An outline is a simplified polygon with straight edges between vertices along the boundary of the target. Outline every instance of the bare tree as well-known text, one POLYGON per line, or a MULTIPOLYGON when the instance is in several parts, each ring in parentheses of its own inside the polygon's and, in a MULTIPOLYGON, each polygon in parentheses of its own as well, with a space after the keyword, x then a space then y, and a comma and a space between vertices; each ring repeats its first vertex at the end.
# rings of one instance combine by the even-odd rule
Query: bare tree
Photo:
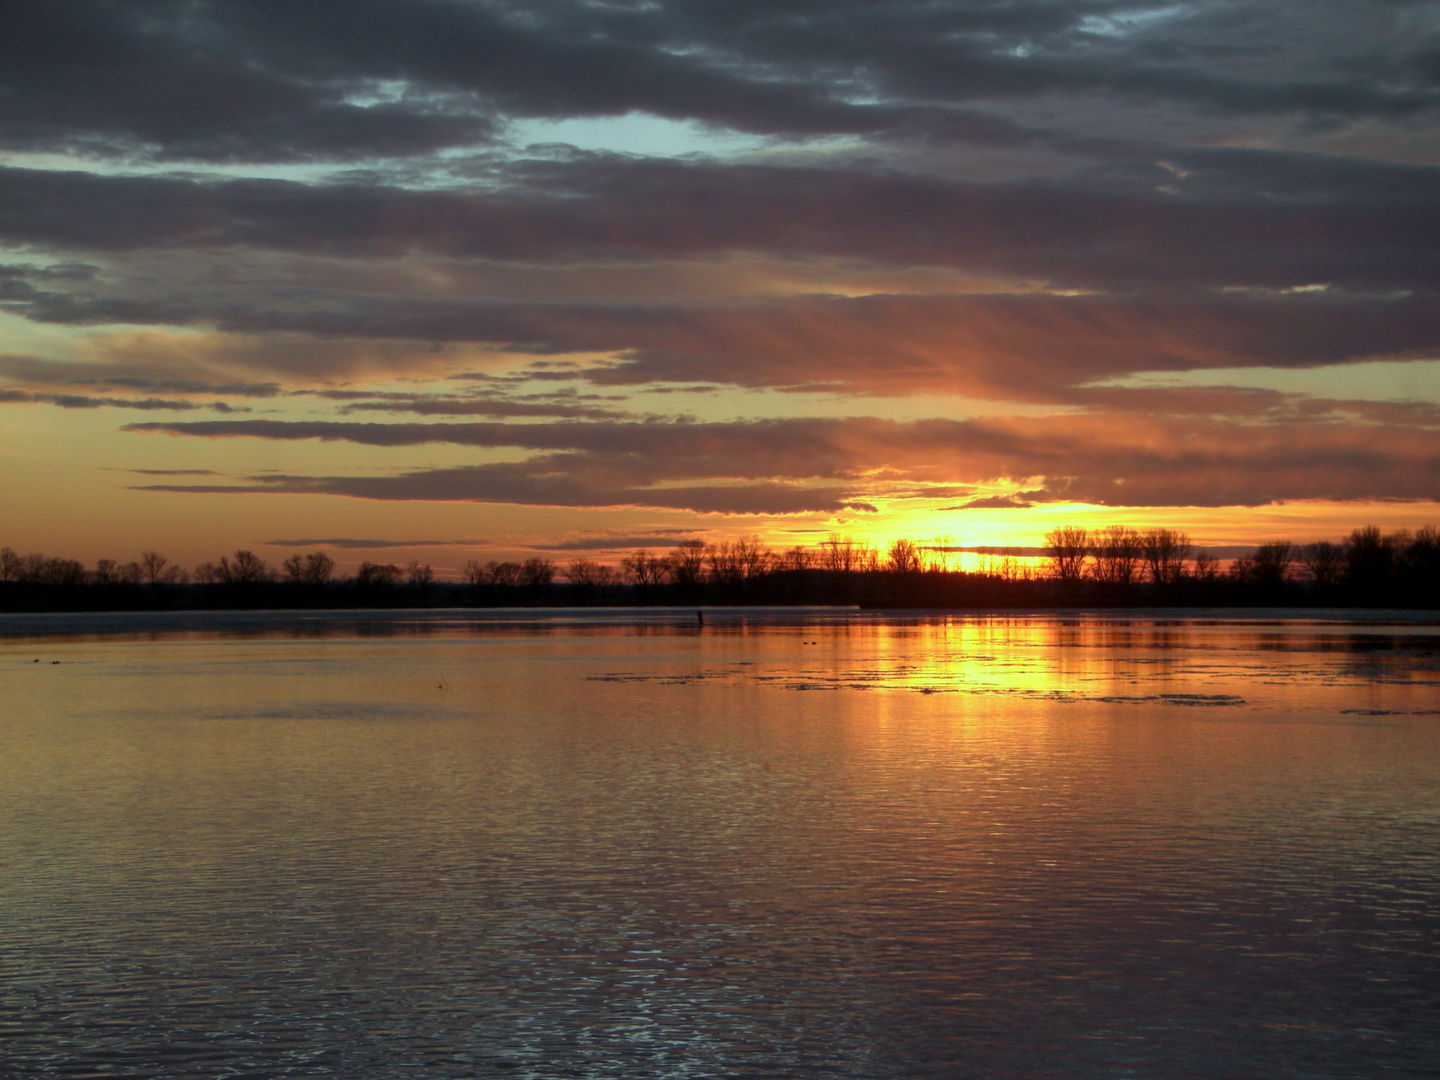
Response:
POLYGON ((550 560, 539 557, 532 557, 524 562, 520 569, 519 582, 523 586, 531 588, 544 588, 550 586, 554 578, 555 572, 555 564, 550 560))
POLYGON ((1276 541, 1260 545, 1257 549, 1252 559, 1254 579, 1260 583, 1273 585, 1285 580, 1294 559, 1295 547, 1290 541, 1276 541))
POLYGON ((1085 562, 1089 549, 1089 535, 1087 530, 1080 526, 1059 526, 1047 532, 1045 539, 1046 556, 1050 560, 1053 576, 1062 582, 1078 581, 1083 575, 1085 562))
POLYGON ((631 582, 642 589, 647 589, 659 583, 667 572, 667 561, 654 556, 648 549, 640 549, 622 560, 622 570, 631 582))
POLYGON ((323 551, 317 551, 305 555, 303 574, 303 579, 307 584, 319 586, 328 584, 335 569, 335 563, 333 558, 323 551))
POLYGON ((739 537, 733 544, 733 554, 744 580, 750 581, 769 573, 775 563, 775 556, 760 540, 757 536, 739 537))
MULTIPOLYGON (((230 578, 234 584, 247 585, 259 583, 269 579, 270 572, 265 562, 249 550, 236 550, 230 578)), ((222 558, 222 567, 226 561, 222 558)))
POLYGON ((743 578, 743 568, 741 559, 733 544, 726 539, 709 546, 706 552, 711 581, 717 585, 728 588, 737 587, 743 578))
POLYGON ((804 571, 809 569, 814 561, 814 557, 810 550, 800 545, 795 545, 784 552, 779 558, 779 565, 782 570, 789 571, 804 571))
POLYGON ((367 561, 363 561, 357 570, 354 583, 361 588, 385 588, 392 587, 398 583, 401 573, 400 568, 393 564, 378 564, 367 561))
POLYGON ((606 586, 613 580, 614 572, 610 566, 592 560, 577 558, 568 564, 564 572, 565 579, 573 586, 586 589, 606 586))
POLYGON ((1097 581, 1117 585, 1127 585, 1134 580, 1142 552, 1141 535, 1132 528, 1117 525, 1106 528, 1093 539, 1094 575, 1097 581))
POLYGON ((886 566, 891 572, 899 574, 917 574, 922 569, 920 548, 912 541, 904 538, 892 541, 887 553, 886 566))
POLYGON ((1002 580, 1009 582, 1014 582, 1020 580, 1023 568, 1018 552, 1012 547, 1006 547, 1002 550, 998 569, 998 573, 1002 580))
POLYGON ((59 558, 47 558, 37 553, 26 556, 19 580, 34 584, 66 587, 83 584, 90 579, 89 573, 78 560, 59 558))
POLYGON ((169 563, 168 557, 153 550, 144 551, 139 562, 144 582, 151 585, 176 583, 180 576, 180 568, 169 563))
POLYGON ((522 568, 522 564, 511 561, 497 561, 491 560, 486 567, 490 584, 505 587, 514 587, 519 585, 522 568))
POLYGON ((932 572, 949 573, 954 567, 956 551, 952 539, 949 535, 935 537, 931 544, 923 551, 926 561, 925 569, 932 572))
POLYGON ((686 588, 691 588, 698 584, 702 575, 708 549, 704 541, 699 539, 687 539, 679 542, 666 560, 668 574, 677 585, 686 588))
POLYGON ((406 575, 409 585, 423 592, 429 589, 434 580, 434 570, 430 564, 413 561, 406 567, 406 575))
POLYGON ((119 566, 115 560, 103 558, 98 560, 92 575, 92 580, 96 585, 107 586, 118 584, 119 574, 119 566))
POLYGON ((1197 580, 1208 583, 1215 581, 1218 575, 1218 559, 1207 551, 1202 549, 1196 552, 1193 558, 1194 574, 1197 580))
POLYGON ((1369 526, 1354 530, 1345 542, 1346 576, 1352 583, 1364 588, 1373 587, 1389 577, 1393 569, 1395 554, 1395 546, 1391 539, 1382 535, 1378 527, 1369 526))
POLYGON ((1398 556, 1396 569, 1417 585, 1429 584, 1432 590, 1440 591, 1440 533, 1435 526, 1426 525, 1418 529, 1408 544, 1398 556))
POLYGON ((860 557, 859 547, 853 537, 831 534, 819 546, 819 560, 821 568, 834 572, 851 573, 858 569, 858 561, 860 557))
POLYGON ((1329 587, 1337 585, 1341 579, 1344 567, 1344 552, 1340 546, 1328 541, 1321 541, 1305 545, 1300 551, 1300 559, 1314 584, 1321 587, 1329 587))
POLYGON ((1141 540, 1145 564, 1152 582, 1161 587, 1174 585, 1182 577, 1185 561, 1190 549, 1189 536, 1183 532, 1160 528, 1147 530, 1141 540))
MULTIPOLYGON (((216 563, 204 563, 196 568, 195 577, 202 582, 223 584, 235 586, 249 586, 273 580, 274 575, 263 560, 248 550, 238 550, 234 555, 234 560, 224 556, 216 563)), ((142 563, 141 568, 142 575, 147 574, 142 563)))

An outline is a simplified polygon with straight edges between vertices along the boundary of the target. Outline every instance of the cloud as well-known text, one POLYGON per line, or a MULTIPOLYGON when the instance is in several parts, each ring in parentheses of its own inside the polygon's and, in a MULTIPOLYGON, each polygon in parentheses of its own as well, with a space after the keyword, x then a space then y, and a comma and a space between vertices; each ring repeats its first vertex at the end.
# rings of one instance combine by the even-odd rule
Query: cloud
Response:
POLYGON ((724 513, 833 512, 860 501, 879 504, 887 482, 908 485, 907 499, 921 496, 929 483, 941 499, 956 480, 990 484, 1023 480, 1025 502, 1067 500, 1130 506, 1253 506, 1294 499, 1430 499, 1440 456, 1440 430, 1355 423, 1259 425, 1205 418, 1159 419, 1135 413, 901 422, 862 417, 721 423, 366 424, 268 421, 144 422, 126 430, 217 438, 323 439, 386 447, 445 442, 460 446, 521 448, 535 453, 523 461, 409 472, 387 477, 260 476, 243 485, 155 485, 145 490, 314 493, 389 500, 475 501, 560 506, 644 506, 724 513))
POLYGON ((200 469, 126 469, 122 471, 139 475, 154 476, 213 476, 218 474, 212 470, 200 469))
POLYGON ((410 413, 429 416, 542 417, 583 418, 589 419, 616 418, 625 415, 618 410, 554 400, 546 402, 520 401, 497 397, 457 397, 437 395, 396 395, 375 395, 369 399, 348 402, 339 409, 342 415, 358 412, 410 413))
POLYGON ((169 361, 169 357, 156 357, 162 350, 158 344, 151 344, 146 351, 146 362, 136 363, 124 354, 104 361, 82 360, 60 360, 13 354, 0 354, 0 374, 29 384, 49 389, 79 387, 171 394, 218 395, 263 398, 277 397, 281 392, 280 384, 273 382, 215 381, 195 378, 193 372, 193 350, 190 356, 192 362, 184 377, 169 361))
POLYGON ((91 409, 110 407, 148 411, 188 411, 201 407, 192 402, 182 400, 147 398, 141 399, 102 397, 68 394, 39 393, 23 389, 5 388, 0 390, 0 403, 13 404, 27 404, 44 403, 67 409, 91 409))
POLYGON ((663 530, 640 534, 621 534, 598 536, 590 536, 556 542, 530 545, 539 550, 562 552, 604 552, 650 548, 663 548, 676 546, 694 537, 693 530, 663 530))
POLYGON ((358 0, 340 7, 301 0, 107 0, 24 7, 0 42, 0 151, 0 311, 18 354, 0 355, 0 403, 227 414, 264 401, 272 417, 128 425, 132 433, 295 442, 312 439, 386 449, 447 444, 449 466, 347 476, 345 466, 263 473, 238 442, 226 479, 180 469, 144 474, 150 489, 594 507, 639 506, 726 514, 871 513, 918 502, 977 508, 1077 499, 1111 505, 1255 505, 1290 499, 1434 498, 1440 407, 1431 401, 1351 401, 1327 389, 1327 365, 1440 357, 1440 30, 1413 5, 1287 0, 1178 5, 771 0, 765 4, 358 0), (1316 371, 1310 393, 1155 384, 1160 375, 1246 368, 1316 371), (700 418, 654 416, 654 403, 682 402, 700 418))
POLYGON ((12 149, 84 148, 94 152, 209 161, 356 160, 486 145, 496 138, 504 118, 650 115, 793 139, 823 135, 913 133, 928 139, 993 140, 1005 120, 973 106, 1077 98, 1137 109, 1161 107, 1184 114, 1394 119, 1423 115, 1436 105, 1432 31, 1377 36, 1370 10, 1337 2, 1249 3, 1142 10, 1111 4, 1061 5, 1039 0, 994 4, 775 3, 763 5, 621 4, 495 2, 357 0, 340 8, 311 3, 140 0, 126 4, 40 5, 11 20, 0 65, 0 144, 12 149), (1254 55, 1264 42, 1284 43, 1257 65, 1254 55))
POLYGON ((331 547, 346 550, 374 550, 398 548, 460 547, 482 547, 487 541, 477 539, 469 540, 441 540, 437 539, 415 540, 388 540, 353 538, 303 538, 299 539, 277 539, 265 541, 265 545, 292 548, 302 548, 331 547))
MULTIPOLYGON (((1311 367, 1383 356, 1440 356, 1440 295, 1421 291, 1381 296, 1332 290, 1296 293, 1187 291, 1080 295, 1039 292, 979 295, 884 295, 655 303, 543 303, 307 291, 304 305, 251 302, 244 289, 227 288, 210 294, 94 301, 68 297, 33 303, 25 309, 34 319, 85 322, 115 319, 218 326, 250 343, 225 355, 227 364, 292 365, 292 379, 325 377, 344 353, 334 337, 391 339, 393 358, 371 351, 365 365, 414 373, 420 341, 446 342, 546 356, 587 356, 571 366, 530 367, 524 378, 588 381, 605 388, 734 386, 888 394, 940 391, 980 398, 1085 402, 1099 395, 1075 391, 1080 384, 1134 372, 1258 366, 1311 367), (308 353, 289 341, 292 334, 313 334, 327 345, 308 353), (265 335, 282 335, 276 357, 266 356, 265 335)), ((407 411, 429 415, 602 416, 604 407, 575 401, 524 399, 494 392, 464 397, 375 392, 348 390, 350 410, 407 411)), ((147 378, 117 369, 9 359, 0 368, 21 375, 139 387, 147 378)), ((148 384, 270 396, 275 383, 165 380, 149 372, 148 384)), ((366 355, 366 346, 355 343, 349 355, 366 355)))
MULTIPOLYGON (((238 250, 393 259, 417 251, 451 258, 527 262, 687 259, 756 252, 785 257, 865 258, 895 265, 941 266, 1080 288, 1170 285, 1288 287, 1323 282, 1365 289, 1440 285, 1440 196, 1434 167, 1370 162, 1341 167, 1306 155, 1262 153, 1258 163, 1243 155, 1202 155, 1183 198, 1158 189, 1174 177, 1151 161, 1070 177, 1067 183, 1031 179, 979 182, 850 165, 824 167, 634 160, 611 155, 572 162, 516 162, 499 168, 488 192, 410 189, 371 183, 306 184, 271 180, 210 180, 0 169, 0 239, 64 250, 119 253, 157 249, 238 250)), ((167 322, 167 308, 94 300, 77 307, 73 295, 33 287, 29 305, 46 318, 167 322)))
POLYGON ((955 510, 974 509, 1024 509, 1034 507, 1034 503, 1014 496, 1004 495, 977 498, 960 505, 946 508, 955 510))

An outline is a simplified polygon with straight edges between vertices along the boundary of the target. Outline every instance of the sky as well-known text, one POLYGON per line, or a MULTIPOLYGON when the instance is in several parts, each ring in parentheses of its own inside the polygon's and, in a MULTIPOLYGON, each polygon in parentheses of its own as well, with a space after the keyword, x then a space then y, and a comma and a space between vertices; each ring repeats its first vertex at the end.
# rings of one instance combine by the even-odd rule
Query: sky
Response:
POLYGON ((1034 545, 1053 524, 1171 526, 1210 546, 1336 538, 1367 522, 1391 529, 1440 521, 1440 3, 1399 0, 1218 0, 1203 2, 728 0, 95 2, 20 5, 0 44, 0 545, 92 560, 160 549, 185 565, 246 547, 271 560, 322 547, 341 562, 427 560, 449 575, 473 557, 615 558, 636 547, 752 534, 781 547, 843 532, 881 544, 900 536, 965 545, 1034 545))

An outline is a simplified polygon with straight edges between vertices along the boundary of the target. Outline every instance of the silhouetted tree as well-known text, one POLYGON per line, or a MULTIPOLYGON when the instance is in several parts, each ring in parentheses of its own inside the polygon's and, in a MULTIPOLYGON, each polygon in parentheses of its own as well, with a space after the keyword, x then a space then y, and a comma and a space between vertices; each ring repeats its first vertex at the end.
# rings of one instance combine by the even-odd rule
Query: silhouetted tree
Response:
POLYGON ((1440 587, 1440 534, 1434 526, 1426 526, 1419 529, 1406 545, 1399 557, 1397 572, 1416 589, 1433 600, 1437 599, 1436 592, 1440 587))
POLYGON ((1376 526, 1368 526, 1353 531, 1345 543, 1346 573, 1346 583, 1361 594, 1373 593, 1383 588, 1390 578, 1394 561, 1394 552, 1392 546, 1376 526))
POLYGON ((667 571, 672 581, 683 590, 693 590, 700 582, 708 548, 704 541, 699 539, 687 539, 681 541, 665 560, 667 571))
POLYGON ((592 560, 577 558, 569 563, 564 572, 565 579, 573 586, 586 590, 609 585, 615 574, 610 566, 592 560))
POLYGON ((162 584, 175 584, 181 581, 184 572, 178 567, 170 563, 166 556, 153 550, 144 551, 138 564, 144 582, 152 586, 162 584))
POLYGON ((957 552, 950 536, 936 536, 930 545, 926 546, 923 550, 925 561, 924 569, 929 572, 947 574, 954 570, 954 563, 957 552))
POLYGON ((1092 553, 1094 557, 1094 576, 1097 581, 1111 585, 1126 586, 1134 580, 1142 552, 1141 535, 1132 528, 1116 525, 1107 528, 1094 537, 1092 553))
POLYGON ((922 570, 920 550, 914 542, 907 539, 897 539, 890 544, 887 554, 887 567, 892 573, 903 574, 916 574, 922 570))
POLYGON ((779 561, 779 565, 782 570, 796 572, 808 570, 814 562, 813 554, 806 548, 800 545, 795 545, 784 552, 779 561))
POLYGON ((668 565, 666 561, 655 556, 646 549, 640 549, 622 560, 622 569, 628 580, 643 592, 660 583, 668 572, 668 565))
POLYGON ((1152 582, 1161 587, 1170 587, 1175 585, 1183 575, 1185 561, 1190 549, 1188 534, 1175 530, 1156 528, 1143 533, 1141 544, 1146 568, 1152 582))
POLYGON ((511 561, 503 561, 497 562, 492 560, 485 565, 489 585, 501 587, 514 587, 519 585, 522 568, 521 564, 511 561))
POLYGON ((1047 532, 1045 538, 1045 553, 1050 562, 1053 576, 1061 582, 1074 582, 1080 580, 1084 572, 1085 561, 1089 551, 1089 533, 1083 526, 1059 526, 1047 532))
POLYGON ((109 587, 118 586, 133 586, 141 584, 145 579, 143 568, 140 563, 134 561, 123 564, 111 559, 99 559, 89 579, 96 585, 109 587))
POLYGON ((335 567, 334 559, 322 551, 315 551, 305 556, 302 578, 306 584, 320 586, 328 584, 333 574, 335 567))
POLYGON ((1212 583, 1218 578, 1218 559, 1206 550, 1202 549, 1196 551, 1193 559, 1194 575, 1197 581, 1204 583, 1212 583))
POLYGON ((60 558, 49 558, 33 553, 25 558, 21 579, 31 584, 62 587, 70 587, 86 583, 90 576, 83 564, 77 560, 60 558))
POLYGON ((552 583, 555 572, 554 563, 550 560, 538 557, 532 557, 524 562, 521 568, 519 577, 521 585, 531 589, 548 588, 552 583))
POLYGON ((1274 541, 1259 546, 1256 550, 1251 562, 1255 583, 1265 586, 1276 586, 1285 580, 1293 561, 1295 549, 1293 544, 1288 541, 1274 541))
POLYGON ((1340 546, 1328 541, 1321 541, 1305 545, 1300 551, 1300 560, 1307 570, 1311 580, 1315 585, 1324 588, 1332 587, 1340 583, 1344 566, 1344 552, 1340 546))
POLYGON ((821 568, 833 572, 848 574, 858 570, 861 557, 859 546, 853 537, 831 534, 820 544, 818 561, 821 568))
POLYGON ((775 563, 775 556, 756 536, 741 537, 732 543, 732 554, 743 580, 748 582, 757 579, 770 571, 775 563))
POLYGON ((401 575, 400 568, 393 564, 380 564, 364 561, 358 567, 354 581, 357 587, 368 589, 387 589, 397 585, 401 575))

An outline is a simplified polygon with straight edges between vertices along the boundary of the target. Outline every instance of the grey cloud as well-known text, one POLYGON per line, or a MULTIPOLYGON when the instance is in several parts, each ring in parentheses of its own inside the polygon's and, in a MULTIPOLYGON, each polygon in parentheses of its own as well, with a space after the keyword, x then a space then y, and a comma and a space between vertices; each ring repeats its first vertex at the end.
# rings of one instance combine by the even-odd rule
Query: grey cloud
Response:
MULTIPOLYGON (((155 177, 112 177, 0 168, 0 235, 13 243, 110 252, 158 248, 259 249, 350 256, 395 257, 414 250, 461 258, 531 261, 689 259, 749 250, 784 257, 859 257, 897 264, 936 265, 1078 286, 1244 285, 1284 287, 1322 282, 1379 288, 1440 286, 1440 169, 1371 163, 1343 169, 1289 156, 1248 173, 1221 154, 1198 172, 1193 196, 1156 192, 1153 164, 1136 177, 1109 173, 1064 184, 1021 181, 983 184, 865 169, 748 166, 607 159, 515 167, 512 189, 491 194, 255 181, 203 182, 155 177), (1275 174, 1307 174, 1309 179, 1278 183, 1275 174)), ((9 302, 28 304, 36 317, 54 321, 169 321, 182 315, 161 303, 107 301, 18 281, 9 302)), ((344 332, 317 317, 316 332, 344 332)))
MULTIPOLYGON (((251 334, 274 331, 485 343, 534 354, 599 353, 612 358, 598 363, 531 368, 525 378, 583 381, 610 387, 723 385, 886 394, 939 390, 979 397, 1087 403, 1101 392, 1076 390, 1083 383, 1133 372, 1256 366, 1311 367, 1379 356, 1418 357, 1440 354, 1440 300, 1433 292, 1381 298, 1338 292, 1318 294, 1230 293, 1209 292, 1068 296, 1034 293, 1021 295, 817 297, 704 304, 546 304, 312 293, 307 307, 256 309, 235 296, 124 303, 186 324, 213 320, 229 330, 251 334)), ((344 390, 354 409, 442 415, 604 415, 600 406, 519 400, 498 395, 459 399, 418 396, 391 397, 344 390)))
POLYGON ((816 489, 783 484, 759 483, 730 486, 666 487, 653 488, 595 484, 589 477, 554 473, 554 462, 548 461, 537 469, 526 463, 416 471, 391 477, 265 477, 251 485, 143 485, 135 490, 193 493, 273 493, 338 495, 371 500, 402 500, 459 501, 569 507, 639 506, 722 514, 781 514, 805 512, 834 512, 844 503, 837 489, 816 489))
POLYGON ((621 417, 623 413, 595 406, 553 402, 518 401, 501 398, 461 398, 432 395, 395 395, 385 399, 351 401, 340 408, 342 414, 361 412, 387 412, 434 416, 548 417, 596 419, 621 417))
POLYGON ((836 510, 865 499, 888 480, 935 484, 937 496, 956 479, 979 482, 1044 476, 1045 484, 1020 493, 1027 502, 1072 499, 1111 505, 1256 505, 1290 499, 1434 498, 1433 477, 1440 466, 1440 430, 1355 423, 1257 425, 1206 419, 1165 421, 1141 415, 1116 413, 1023 419, 889 421, 862 417, 706 424, 344 424, 266 421, 141 423, 126 430, 209 437, 328 438, 379 446, 417 445, 442 439, 458 445, 519 447, 540 452, 525 461, 407 473, 390 477, 258 477, 246 486, 159 487, 164 490, 313 492, 385 499, 475 500, 563 506, 639 505, 737 513, 836 510))
POLYGON ((603 552, 644 548, 660 548, 677 546, 693 536, 693 532, 686 530, 667 530, 652 533, 588 537, 552 543, 530 545, 537 549, 558 552, 603 552))
POLYGON ((213 470, 197 469, 127 469, 123 471, 139 475, 154 476, 212 476, 217 475, 213 470))
POLYGON ((353 538, 302 538, 298 539, 277 539, 265 541, 265 545, 290 548, 331 547, 346 550, 373 550, 434 547, 472 547, 485 544, 485 540, 451 540, 435 539, 413 540, 388 540, 353 538))
POLYGON ((181 400, 149 398, 143 399, 100 397, 85 395, 42 393, 23 389, 7 388, 0 391, 0 403, 21 404, 49 404, 65 409, 93 409, 109 407, 147 411, 189 411, 201 407, 195 403, 181 400))
POLYGON ((60 361, 14 354, 0 355, 0 374, 34 385, 41 385, 51 388, 66 386, 105 389, 112 388, 145 392, 173 394, 204 394, 264 398, 277 397, 282 391, 276 382, 213 381, 193 378, 178 378, 157 370, 143 371, 133 364, 86 361, 60 361))
POLYGON ((961 510, 968 509, 992 509, 1029 508, 1036 504, 1026 500, 1007 495, 977 498, 949 509, 961 510))
POLYGON ((1403 117, 1435 108, 1434 33, 1375 35, 1375 24, 1394 10, 1360 3, 1234 3, 1177 7, 1160 19, 1125 22, 1148 8, 1128 2, 903 3, 669 3, 634 5, 354 1, 343 6, 314 2, 136 0, 132 3, 40 4, 11 15, 1 59, 0 140, 12 147, 77 146, 214 160, 405 155, 486 140, 497 116, 621 115, 633 110, 778 136, 883 132, 976 103, 1080 94, 1229 114, 1295 113, 1319 117, 1403 117), (1255 48, 1274 45, 1263 69, 1254 64, 1255 48))

